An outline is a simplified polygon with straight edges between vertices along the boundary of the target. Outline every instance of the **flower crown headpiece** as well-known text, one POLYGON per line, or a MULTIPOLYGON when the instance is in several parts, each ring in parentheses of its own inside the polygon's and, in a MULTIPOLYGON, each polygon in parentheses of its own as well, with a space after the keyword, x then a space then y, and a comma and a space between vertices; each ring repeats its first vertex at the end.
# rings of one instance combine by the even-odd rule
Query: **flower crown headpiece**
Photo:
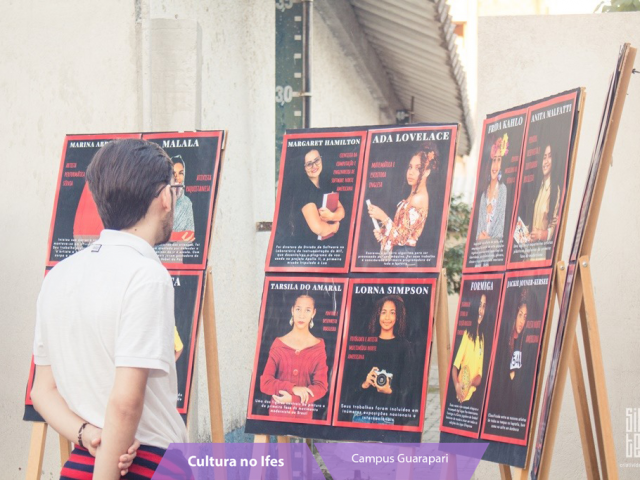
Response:
POLYGON ((508 140, 508 136, 506 132, 502 138, 497 138, 494 144, 491 148, 491 157, 495 157, 497 156, 504 157, 508 152, 508 148, 509 144, 508 140))

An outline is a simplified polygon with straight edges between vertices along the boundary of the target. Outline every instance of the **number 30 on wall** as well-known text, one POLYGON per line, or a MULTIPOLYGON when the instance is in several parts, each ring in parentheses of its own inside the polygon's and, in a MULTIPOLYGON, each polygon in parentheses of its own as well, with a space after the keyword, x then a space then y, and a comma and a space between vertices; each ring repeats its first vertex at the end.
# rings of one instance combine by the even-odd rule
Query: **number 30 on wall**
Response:
POLYGON ((276 95, 275 98, 277 103, 282 106, 286 103, 290 103, 292 101, 294 94, 292 87, 290 85, 282 86, 277 85, 275 91, 276 95))

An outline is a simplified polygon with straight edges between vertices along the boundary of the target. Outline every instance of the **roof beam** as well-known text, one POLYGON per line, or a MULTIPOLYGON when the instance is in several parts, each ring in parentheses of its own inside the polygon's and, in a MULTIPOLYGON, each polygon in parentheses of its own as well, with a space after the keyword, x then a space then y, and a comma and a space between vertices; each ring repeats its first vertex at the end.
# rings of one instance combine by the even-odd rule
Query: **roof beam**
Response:
POLYGON ((333 0, 313 2, 314 7, 337 40, 345 55, 351 62, 369 91, 379 104, 382 111, 388 116, 390 121, 395 121, 396 110, 406 109, 398 98, 389 79, 387 72, 374 49, 369 42, 348 0, 333 0))

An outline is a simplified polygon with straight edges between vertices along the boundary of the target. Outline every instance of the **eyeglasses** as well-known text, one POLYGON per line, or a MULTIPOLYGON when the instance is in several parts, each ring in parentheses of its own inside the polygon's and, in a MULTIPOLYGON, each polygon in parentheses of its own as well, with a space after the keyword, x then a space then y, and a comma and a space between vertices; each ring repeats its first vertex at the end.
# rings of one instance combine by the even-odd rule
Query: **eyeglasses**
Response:
POLYGON ((304 163, 304 168, 306 169, 310 169, 319 165, 322 160, 322 159, 319 155, 317 158, 312 161, 304 163))
POLYGON ((165 187, 169 185, 171 189, 176 189, 176 195, 180 193, 180 189, 185 189, 185 185, 181 183, 179 184, 175 183, 177 184, 165 184, 160 187, 154 197, 155 198, 157 198, 165 187))

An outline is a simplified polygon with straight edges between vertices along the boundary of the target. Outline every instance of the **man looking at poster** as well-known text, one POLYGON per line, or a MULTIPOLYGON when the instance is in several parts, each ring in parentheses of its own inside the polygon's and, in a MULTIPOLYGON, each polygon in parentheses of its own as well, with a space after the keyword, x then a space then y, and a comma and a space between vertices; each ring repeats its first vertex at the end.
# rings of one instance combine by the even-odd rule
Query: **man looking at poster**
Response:
POLYGON ((152 247, 168 241, 172 231, 176 194, 174 190, 183 187, 173 182, 173 165, 166 153, 155 144, 141 140, 128 139, 111 142, 98 151, 87 170, 86 178, 106 229, 92 246, 67 258, 54 267, 45 278, 38 300, 34 347, 36 378, 31 394, 35 408, 56 431, 77 445, 61 473, 61 478, 118 479, 129 462, 118 458, 139 440, 141 446, 128 472, 136 478, 150 478, 169 444, 187 441, 186 428, 176 409, 177 387, 173 340, 175 323, 173 285, 170 277, 152 247))

